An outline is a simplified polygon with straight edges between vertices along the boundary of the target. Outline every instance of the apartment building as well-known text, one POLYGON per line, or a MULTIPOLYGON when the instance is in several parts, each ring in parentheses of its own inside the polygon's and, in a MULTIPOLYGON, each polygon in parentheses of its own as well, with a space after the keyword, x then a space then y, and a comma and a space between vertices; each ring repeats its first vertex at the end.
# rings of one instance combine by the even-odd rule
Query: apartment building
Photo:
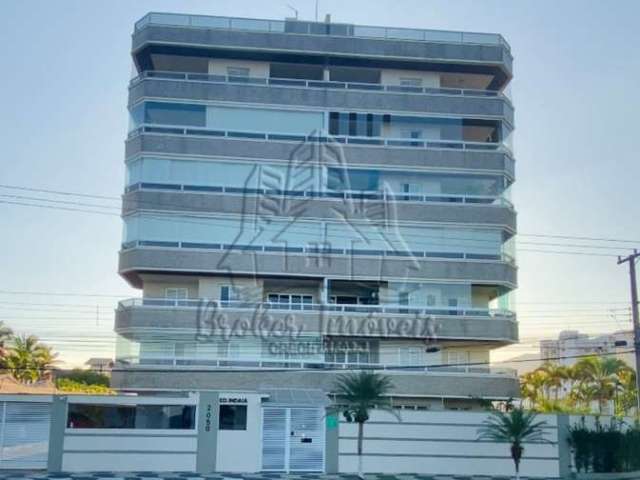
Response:
POLYGON ((634 338, 633 331, 622 330, 607 334, 591 335, 574 330, 567 330, 560 332, 557 339, 540 340, 540 358, 557 362, 564 366, 570 366, 579 361, 581 357, 589 355, 610 355, 626 362, 631 368, 635 368, 635 358, 633 352, 634 338))
POLYGON ((393 403, 404 408, 470 409, 484 401, 518 396, 516 373, 489 367, 490 350, 517 342, 518 332, 512 299, 518 276, 513 248, 517 217, 509 196, 514 177, 512 139, 514 110, 506 88, 513 74, 510 47, 500 35, 369 26, 288 19, 284 21, 151 13, 135 24, 131 50, 136 73, 129 86, 130 131, 126 140, 126 181, 123 200, 124 235, 119 260, 120 276, 143 293, 140 298, 121 301, 116 312, 117 353, 113 384, 122 390, 155 391, 190 389, 261 392, 284 388, 330 392, 338 373, 363 368, 384 372, 393 379, 393 403))

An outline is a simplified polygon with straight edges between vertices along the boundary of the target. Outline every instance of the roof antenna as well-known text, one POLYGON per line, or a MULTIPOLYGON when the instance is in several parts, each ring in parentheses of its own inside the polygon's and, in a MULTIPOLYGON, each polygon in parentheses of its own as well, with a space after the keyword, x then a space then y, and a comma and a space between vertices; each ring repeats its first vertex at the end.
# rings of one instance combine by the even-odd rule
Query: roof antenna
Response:
POLYGON ((319 0, 316 0, 315 3, 315 22, 318 22, 318 8, 319 0))
POLYGON ((295 19, 298 20, 298 13, 299 13, 297 9, 289 4, 286 4, 287 7, 291 9, 294 13, 295 15, 295 19))

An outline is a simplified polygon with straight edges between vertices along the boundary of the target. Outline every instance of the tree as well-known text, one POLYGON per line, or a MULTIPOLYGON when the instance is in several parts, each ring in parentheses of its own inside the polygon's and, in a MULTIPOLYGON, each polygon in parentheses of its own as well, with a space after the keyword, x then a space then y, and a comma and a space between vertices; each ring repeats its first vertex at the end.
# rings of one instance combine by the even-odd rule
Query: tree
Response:
POLYGON ((39 339, 33 335, 21 335, 13 338, 6 359, 6 366, 16 380, 25 383, 32 383, 47 377, 49 371, 56 362, 57 354, 53 353, 51 348, 39 342, 39 339))
POLYGON ((579 387, 583 393, 582 398, 584 401, 595 400, 598 402, 598 409, 600 414, 602 414, 604 405, 615 398, 616 392, 620 390, 620 380, 619 376, 625 369, 629 368, 624 361, 613 357, 607 357, 603 358, 594 356, 590 356, 579 360, 573 367, 579 380, 578 381, 579 387))
POLYGON ((4 362, 7 355, 6 344, 11 339, 13 335, 13 331, 8 327, 3 323, 5 322, 0 321, 0 362, 4 362))
POLYGON ((389 377, 368 371, 363 370, 358 372, 341 375, 337 378, 334 388, 336 399, 333 409, 342 412, 347 422, 354 422, 358 424, 357 452, 358 458, 358 476, 363 479, 362 455, 363 433, 364 424, 370 417, 369 413, 373 408, 389 411, 397 417, 398 415, 392 410, 388 394, 392 390, 393 385, 389 377))
POLYGON ((554 362, 546 362, 535 371, 540 372, 543 378, 543 385, 547 392, 547 396, 550 397, 550 392, 554 391, 554 400, 557 401, 565 380, 569 378, 567 367, 562 366, 554 362))
POLYGON ((489 440, 495 442, 510 443, 510 448, 511 456, 514 462, 516 474, 516 479, 519 479, 520 464, 524 451, 523 443, 530 442, 546 442, 543 434, 546 421, 536 421, 537 414, 532 411, 526 411, 522 407, 513 409, 508 412, 494 411, 488 419, 483 422, 483 426, 479 430, 478 440, 489 440))

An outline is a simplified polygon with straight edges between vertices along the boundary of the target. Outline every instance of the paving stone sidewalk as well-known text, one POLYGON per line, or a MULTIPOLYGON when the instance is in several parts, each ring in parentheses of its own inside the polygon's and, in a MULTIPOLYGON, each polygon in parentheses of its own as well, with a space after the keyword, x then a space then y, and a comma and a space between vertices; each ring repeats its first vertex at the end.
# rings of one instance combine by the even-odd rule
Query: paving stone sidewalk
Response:
MULTIPOLYGON (((356 475, 348 474, 314 474, 310 473, 300 474, 265 473, 251 474, 227 473, 218 473, 202 475, 186 472, 102 472, 80 473, 49 473, 42 471, 0 471, 0 480, 127 480, 360 480, 356 475)), ((380 474, 366 474, 366 480, 511 480, 513 476, 478 476, 444 475, 380 474)), ((538 477, 534 480, 560 480, 558 479, 543 479, 538 477)), ((531 480, 527 477, 521 477, 521 480, 531 480)))

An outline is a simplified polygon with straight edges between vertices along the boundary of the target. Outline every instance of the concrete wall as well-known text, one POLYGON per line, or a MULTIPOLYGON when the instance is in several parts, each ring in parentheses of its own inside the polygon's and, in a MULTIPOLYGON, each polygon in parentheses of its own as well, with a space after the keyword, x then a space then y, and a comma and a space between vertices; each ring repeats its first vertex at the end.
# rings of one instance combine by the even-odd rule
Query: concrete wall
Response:
POLYGON ((219 430, 218 433, 216 470, 226 472, 257 472, 261 470, 262 450, 262 418, 261 395, 257 394, 220 393, 219 397, 222 405, 226 397, 239 397, 247 400, 247 430, 219 430))
MULTIPOLYGON (((514 471, 508 444, 503 444, 477 441, 478 429, 484 420, 488 417, 488 413, 465 412, 438 412, 401 410, 399 420, 387 412, 375 412, 364 427, 363 462, 365 472, 394 473, 414 473, 436 475, 491 475, 510 476, 514 471)), ((553 443, 545 444, 526 444, 521 469, 523 475, 529 477, 555 478, 559 476, 559 462, 557 420, 555 416, 545 415, 540 418, 547 422, 546 439, 553 443)), ((356 440, 357 436, 357 425, 346 423, 343 418, 340 424, 339 461, 340 472, 357 472, 356 440)))

